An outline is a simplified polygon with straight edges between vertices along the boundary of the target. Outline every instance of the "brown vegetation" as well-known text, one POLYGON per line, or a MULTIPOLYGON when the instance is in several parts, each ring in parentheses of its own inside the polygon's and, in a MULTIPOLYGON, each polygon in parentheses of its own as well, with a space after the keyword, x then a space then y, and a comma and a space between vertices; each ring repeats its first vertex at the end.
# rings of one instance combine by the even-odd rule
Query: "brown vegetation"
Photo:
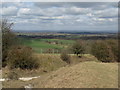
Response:
POLYGON ((13 47, 9 50, 7 59, 8 63, 8 66, 12 69, 16 68, 27 69, 35 69, 39 67, 39 63, 37 59, 38 58, 33 57, 32 53, 32 49, 30 47, 20 46, 15 46, 13 47))
POLYGON ((81 55, 84 54, 85 48, 84 47, 84 43, 81 39, 80 41, 75 41, 77 42, 73 44, 72 48, 71 48, 73 53, 77 55, 79 57, 83 56, 81 55))
POLYGON ((91 51, 94 56, 98 58, 97 59, 103 62, 111 62, 118 61, 118 51, 117 40, 104 40, 102 41, 97 41, 94 43, 93 43, 91 51))

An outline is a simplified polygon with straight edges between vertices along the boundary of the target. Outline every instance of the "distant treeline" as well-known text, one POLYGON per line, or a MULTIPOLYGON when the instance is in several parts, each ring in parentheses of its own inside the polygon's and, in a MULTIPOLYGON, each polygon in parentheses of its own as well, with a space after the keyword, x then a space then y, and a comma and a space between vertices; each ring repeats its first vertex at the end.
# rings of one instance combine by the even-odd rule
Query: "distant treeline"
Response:
POLYGON ((96 32, 92 31, 94 32, 58 32, 58 33, 71 34, 117 34, 114 32, 96 32))
POLYGON ((36 35, 18 35, 18 37, 29 38, 33 38, 46 39, 60 39, 73 40, 79 39, 86 40, 98 40, 111 39, 117 39, 118 38, 116 34, 111 34, 113 35, 92 35, 94 36, 84 35, 80 36, 76 35, 38 35, 40 36, 36 35))

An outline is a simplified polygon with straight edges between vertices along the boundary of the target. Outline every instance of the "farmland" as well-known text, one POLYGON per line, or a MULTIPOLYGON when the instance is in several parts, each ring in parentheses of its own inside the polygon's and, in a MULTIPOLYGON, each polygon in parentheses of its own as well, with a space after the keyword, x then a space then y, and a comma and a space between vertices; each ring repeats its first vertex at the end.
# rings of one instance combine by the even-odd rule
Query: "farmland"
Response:
POLYGON ((59 33, 55 32, 57 33, 50 32, 52 33, 46 32, 37 33, 33 33, 27 32, 29 33, 25 33, 21 32, 23 33, 16 33, 17 36, 21 38, 21 43, 22 41, 23 45, 30 46, 32 48, 33 48, 34 51, 38 53, 60 53, 62 50, 63 49, 67 48, 73 44, 78 40, 85 40, 86 42, 90 42, 90 43, 95 41, 96 40, 114 39, 118 38, 117 37, 117 35, 113 33, 88 33, 90 32, 82 33, 82 32, 78 34, 76 33, 59 33))
POLYGON ((47 50, 52 50, 51 53, 53 53, 53 50, 59 52, 61 51, 59 50, 61 50, 66 47, 67 47, 75 42, 73 40, 69 40, 55 39, 38 39, 34 38, 36 39, 30 38, 29 39, 23 38, 22 41, 24 45, 32 47, 34 51, 38 53, 42 53, 46 51, 47 54, 47 50))
POLYGON ((10 70, 8 67, 4 68, 3 69, 3 78, 8 78, 9 75, 11 71, 16 73, 19 77, 29 77, 40 76, 39 78, 28 81, 14 80, 3 81, 3 87, 6 88, 22 88, 26 86, 24 85, 32 85, 33 88, 87 88, 106 88, 110 87, 113 88, 117 88, 118 86, 118 64, 117 62, 105 63, 100 62, 95 56, 91 54, 90 49, 91 51, 91 45, 97 40, 103 40, 101 41, 108 40, 116 40, 116 34, 73 34, 67 33, 63 34, 49 33, 41 33, 37 34, 33 33, 22 33, 20 34, 16 34, 20 41, 22 46, 23 45, 29 47, 33 50, 33 54, 32 54, 37 60, 40 65, 41 66, 37 69, 29 70, 23 70, 18 68, 10 70), (81 58, 76 56, 74 53, 69 52, 70 49, 73 44, 77 42, 81 42, 78 40, 81 40, 85 42, 84 47, 85 45, 85 52, 82 56, 81 58), (61 59, 61 54, 63 50, 67 50, 70 58, 70 64, 67 63, 61 59), (96 81, 93 80, 97 79, 96 80, 96 81))

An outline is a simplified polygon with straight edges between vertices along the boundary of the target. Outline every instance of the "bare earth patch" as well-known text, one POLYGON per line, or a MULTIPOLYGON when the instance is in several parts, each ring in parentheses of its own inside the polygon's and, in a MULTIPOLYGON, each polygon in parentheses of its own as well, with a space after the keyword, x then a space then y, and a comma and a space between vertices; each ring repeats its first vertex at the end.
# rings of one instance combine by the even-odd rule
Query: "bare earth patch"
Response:
POLYGON ((87 62, 82 62, 78 64, 72 65, 68 65, 59 69, 55 71, 49 72, 40 76, 40 77, 26 82, 18 80, 12 81, 3 82, 3 86, 9 88, 13 88, 23 87, 30 84, 33 88, 118 88, 118 63, 104 63, 92 61, 85 61, 87 62))
MULTIPOLYGON (((118 70, 117 66, 118 67, 117 63, 108 63, 92 62, 85 62, 72 66, 64 67, 58 70, 53 72, 44 79, 44 82, 43 80, 34 86, 37 87, 54 88, 117 88, 118 86, 118 70)), ((42 78, 39 79, 39 80, 40 81, 42 78)), ((37 79, 36 82, 38 81, 37 79)))

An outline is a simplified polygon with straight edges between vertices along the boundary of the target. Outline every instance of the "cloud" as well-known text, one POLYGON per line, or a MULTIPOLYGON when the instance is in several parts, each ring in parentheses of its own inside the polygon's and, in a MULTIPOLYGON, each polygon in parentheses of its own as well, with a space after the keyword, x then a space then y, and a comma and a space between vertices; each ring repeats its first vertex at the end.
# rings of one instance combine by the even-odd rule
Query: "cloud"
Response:
POLYGON ((7 16, 16 16, 17 14, 18 8, 13 6, 9 6, 11 7, 3 7, 2 10, 2 15, 7 16))
POLYGON ((104 9, 108 7, 118 7, 118 2, 35 2, 34 5, 40 8, 45 8, 58 7, 69 7, 74 6, 82 8, 92 8, 97 10, 98 9, 104 9))
POLYGON ((6 17, 11 21, 15 22, 15 29, 22 29, 23 26, 23 29, 29 29, 50 30, 54 29, 70 30, 74 29, 75 30, 83 30, 85 29, 90 30, 95 29, 93 30, 97 29, 95 28, 103 30, 108 29, 106 30, 112 29, 116 30, 115 29, 115 25, 117 28, 117 11, 118 13, 117 3, 111 2, 113 3, 106 2, 102 3, 94 2, 79 2, 81 3, 76 2, 68 3, 64 2, 58 3, 59 2, 50 3, 52 2, 47 3, 43 2, 38 3, 34 2, 29 2, 25 3, 4 3, 3 7, 2 8, 3 14, 2 12, 3 17, 6 17), (112 27, 113 25, 113 28, 112 27))
POLYGON ((117 18, 118 16, 118 9, 116 8, 110 8, 108 9, 103 10, 99 10, 95 12, 94 11, 94 15, 101 18, 117 18))
POLYGON ((20 8, 18 12, 18 15, 27 15, 31 14, 30 9, 28 8, 20 8))
POLYGON ((63 3, 59 2, 61 3, 55 2, 35 2, 34 5, 41 8, 45 8, 58 7, 62 7, 63 5, 63 3))

